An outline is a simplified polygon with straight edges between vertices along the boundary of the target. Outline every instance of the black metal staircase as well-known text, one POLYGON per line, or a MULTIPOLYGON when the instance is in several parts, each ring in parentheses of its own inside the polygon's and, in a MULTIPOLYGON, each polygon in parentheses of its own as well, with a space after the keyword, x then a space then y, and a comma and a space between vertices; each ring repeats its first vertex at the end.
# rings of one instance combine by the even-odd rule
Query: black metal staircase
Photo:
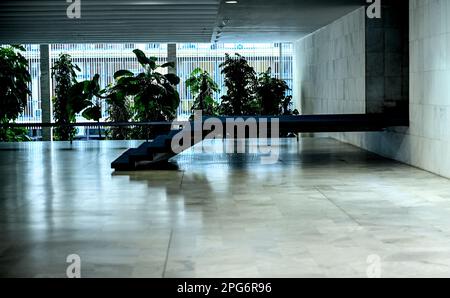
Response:
MULTIPOLYGON (((239 118, 243 121, 250 119, 256 119, 259 128, 260 119, 265 119, 269 124, 276 118, 279 122, 279 129, 281 133, 289 133, 344 132, 359 132, 382 131, 389 127, 402 126, 409 126, 409 120, 407 116, 379 115, 361 114, 363 115, 323 115, 301 116, 261 117, 245 117, 239 118)), ((172 144, 173 139, 181 132, 181 128, 156 137, 152 142, 146 142, 136 149, 129 149, 110 165, 117 171, 132 171, 142 168, 156 168, 178 154, 173 151, 172 144)), ((193 129, 189 131, 191 140, 191 147, 201 141, 210 132, 206 131, 198 132, 201 138, 194 138, 195 134, 193 129)), ((226 136, 226 126, 228 117, 213 118, 224 126, 223 135, 226 136)), ((209 118, 203 118, 203 122, 209 118)), ((192 123, 190 127, 195 127, 192 123)))

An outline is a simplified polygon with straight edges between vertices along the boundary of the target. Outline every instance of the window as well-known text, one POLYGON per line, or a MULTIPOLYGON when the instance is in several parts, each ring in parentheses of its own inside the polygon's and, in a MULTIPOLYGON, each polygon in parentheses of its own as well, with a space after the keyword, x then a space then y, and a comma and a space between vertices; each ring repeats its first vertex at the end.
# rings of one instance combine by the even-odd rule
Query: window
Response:
MULTIPOLYGON (((181 98, 181 102, 178 112, 180 118, 184 119, 190 115, 193 98, 184 83, 194 69, 198 67, 207 70, 221 87, 221 93, 216 95, 216 100, 220 102, 220 98, 226 91, 223 84, 224 79, 219 66, 223 61, 226 53, 233 54, 238 53, 245 57, 258 73, 265 72, 270 66, 274 76, 279 77, 287 81, 292 89, 292 75, 293 45, 289 43, 232 43, 220 44, 198 43, 179 43, 177 47, 177 72, 181 79, 179 90, 181 98)), ((132 51, 135 47, 142 50, 149 56, 157 56, 160 64, 167 62, 167 44, 153 43, 149 44, 128 43, 124 44, 50 44, 51 67, 62 52, 72 55, 73 60, 82 70, 78 77, 79 81, 91 79, 96 73, 100 74, 100 81, 102 88, 114 82, 113 74, 118 70, 127 69, 136 73, 141 71, 141 67, 137 61, 132 51)), ((31 89, 32 95, 24 113, 19 117, 18 122, 41 122, 40 77, 40 45, 25 45, 27 51, 25 55, 29 62, 32 79, 31 89)), ((103 117, 107 119, 107 105, 103 103, 103 117)), ((84 120, 80 115, 78 121, 84 120)))

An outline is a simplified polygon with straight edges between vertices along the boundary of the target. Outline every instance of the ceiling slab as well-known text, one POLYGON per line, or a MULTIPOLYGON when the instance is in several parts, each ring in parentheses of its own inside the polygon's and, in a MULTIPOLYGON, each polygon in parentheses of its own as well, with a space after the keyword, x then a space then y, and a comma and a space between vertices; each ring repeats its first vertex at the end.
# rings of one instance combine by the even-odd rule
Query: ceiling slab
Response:
POLYGON ((212 41, 219 40, 219 42, 284 42, 297 40, 329 24, 343 16, 363 6, 367 2, 362 0, 238 0, 238 4, 227 4, 223 1, 220 8, 218 23, 217 23, 212 41))
POLYGON ((220 4, 220 0, 81 0, 81 19, 69 19, 66 12, 70 4, 63 0, 0 0, 0 43, 70 43, 105 42, 210 42, 217 19, 220 4))
POLYGON ((225 0, 81 0, 81 19, 69 19, 65 12, 70 4, 65 0, 0 0, 0 44, 15 43, 70 43, 159 42, 163 43, 174 42, 214 42, 217 38, 218 42, 280 42, 296 40, 326 25, 365 4, 365 0, 237 0, 238 4, 227 4, 225 0))

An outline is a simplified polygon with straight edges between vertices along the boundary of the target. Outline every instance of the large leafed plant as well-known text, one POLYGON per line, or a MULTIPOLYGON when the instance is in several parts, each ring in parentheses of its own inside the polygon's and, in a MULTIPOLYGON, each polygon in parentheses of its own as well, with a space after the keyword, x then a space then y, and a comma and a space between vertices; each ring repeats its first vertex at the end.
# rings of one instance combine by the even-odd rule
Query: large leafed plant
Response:
MULTIPOLYGON (((180 103, 180 97, 176 87, 180 82, 180 78, 174 74, 162 74, 157 70, 176 66, 170 62, 158 66, 156 57, 148 57, 140 50, 137 49, 133 51, 144 70, 136 75, 130 71, 126 70, 121 70, 115 73, 114 77, 117 81, 116 85, 112 88, 112 93, 118 93, 117 98, 124 98, 128 96, 132 97, 134 116, 134 120, 138 122, 171 121, 175 119, 177 110, 180 103)), ((139 138, 147 138, 150 132, 144 128, 139 130, 134 137, 139 138)))
MULTIPOLYGON (((17 119, 26 107, 28 98, 31 94, 29 87, 31 81, 31 77, 28 68, 28 60, 20 53, 26 50, 24 47, 17 45, 0 47, 0 124, 6 124, 17 119)), ((4 127, 0 127, 0 141, 19 141, 28 140, 25 129, 13 129, 4 127)))
MULTIPOLYGON (((69 91, 69 98, 67 107, 70 115, 75 115, 81 113, 85 119, 94 121, 99 122, 102 117, 101 100, 105 91, 100 89, 99 79, 100 77, 97 73, 92 80, 87 80, 76 84, 71 87, 69 91)), ((102 136, 100 126, 98 129, 100 139, 102 136)))
MULTIPOLYGON (((76 133, 76 129, 69 125, 76 122, 76 116, 81 113, 84 118, 88 120, 100 121, 102 117, 100 99, 102 96, 102 91, 99 84, 99 76, 97 73, 93 79, 80 82, 77 81, 77 71, 81 71, 79 67, 73 63, 70 55, 66 54, 61 54, 51 70, 55 81, 55 96, 53 100, 53 112, 56 123, 60 125, 54 129, 54 133, 55 139, 61 141, 72 141, 76 133)), ((101 138, 100 127, 99 129, 99 134, 101 138)))

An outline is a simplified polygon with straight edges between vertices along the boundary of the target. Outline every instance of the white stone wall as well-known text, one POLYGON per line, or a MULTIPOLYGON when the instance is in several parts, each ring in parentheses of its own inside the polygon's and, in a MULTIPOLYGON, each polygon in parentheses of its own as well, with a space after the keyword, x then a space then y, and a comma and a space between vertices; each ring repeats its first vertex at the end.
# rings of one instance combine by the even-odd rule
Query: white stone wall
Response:
MULTIPOLYGON (((450 178, 450 0, 410 0, 410 129, 398 129, 383 133, 342 133, 333 136, 339 139, 379 154, 450 178)), ((304 89, 304 98, 313 98, 317 95, 308 89, 304 89)), ((330 112, 330 108, 319 109, 314 102, 313 113, 330 112)), ((333 107, 334 112, 341 112, 343 108, 333 107)), ((303 58, 300 46, 297 59, 303 58)), ((360 105, 356 104, 355 111, 360 109, 360 105)), ((333 60, 333 56, 328 56, 329 61, 333 60)), ((360 84, 361 91, 366 87, 360 84)), ((306 41, 301 40, 298 46, 306 41)), ((310 112, 308 105, 305 111, 310 112)), ((340 99, 340 95, 334 97, 340 99)), ((303 72, 302 68, 297 70, 303 72)))
POLYGON ((294 59, 295 71, 294 98, 296 98, 303 114, 348 114, 365 113, 365 18, 364 9, 360 9, 306 37, 295 43, 296 54, 294 59))

